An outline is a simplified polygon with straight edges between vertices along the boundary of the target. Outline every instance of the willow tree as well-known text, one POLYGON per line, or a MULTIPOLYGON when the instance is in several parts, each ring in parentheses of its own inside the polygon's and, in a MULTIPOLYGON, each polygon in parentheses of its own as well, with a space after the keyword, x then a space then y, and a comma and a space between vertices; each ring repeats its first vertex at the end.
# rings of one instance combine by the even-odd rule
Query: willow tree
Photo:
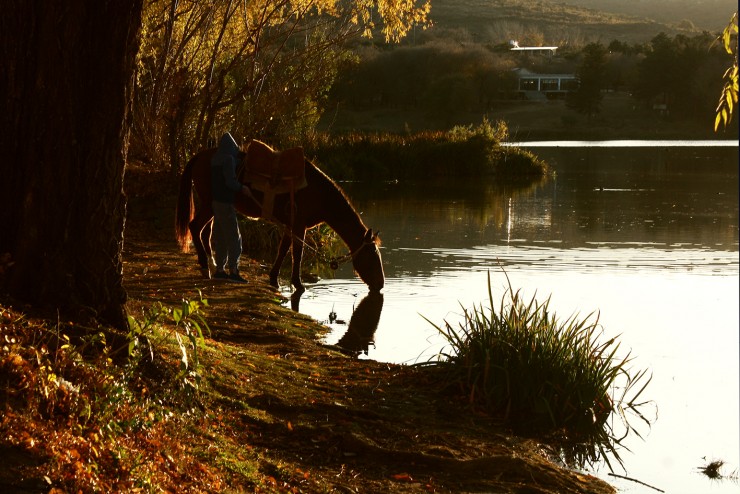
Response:
POLYGON ((415 24, 425 24, 429 6, 428 0, 393 0, 342 2, 335 0, 260 0, 245 2, 226 0, 215 2, 173 0, 149 0, 144 7, 144 37, 138 83, 134 143, 136 151, 141 159, 169 163, 175 173, 182 159, 227 129, 241 136, 259 136, 281 144, 301 137, 311 130, 321 112, 321 104, 336 76, 339 65, 347 60, 346 41, 361 35, 379 35, 390 41, 401 39, 415 24))
POLYGON ((3 117, 0 121, 0 149, 4 150, 0 166, 0 253, 11 259, 12 267, 0 279, 0 283, 13 297, 35 305, 67 311, 75 317, 90 317, 122 328, 126 327, 121 255, 125 209, 122 183, 130 124, 130 113, 142 5, 141 0, 125 1, 52 0, 43 2, 5 0, 0 18, 0 90, 3 117))

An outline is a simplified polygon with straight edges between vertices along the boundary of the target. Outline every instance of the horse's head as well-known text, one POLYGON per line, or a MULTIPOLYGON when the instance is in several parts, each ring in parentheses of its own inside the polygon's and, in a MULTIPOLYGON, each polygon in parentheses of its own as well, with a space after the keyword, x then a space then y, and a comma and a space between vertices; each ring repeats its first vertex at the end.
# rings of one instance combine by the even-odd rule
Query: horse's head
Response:
POLYGON ((380 242, 377 232, 373 233, 372 229, 367 229, 361 246, 352 253, 352 260, 354 269, 363 281, 367 284, 371 291, 380 291, 384 285, 384 274, 379 246, 380 242))

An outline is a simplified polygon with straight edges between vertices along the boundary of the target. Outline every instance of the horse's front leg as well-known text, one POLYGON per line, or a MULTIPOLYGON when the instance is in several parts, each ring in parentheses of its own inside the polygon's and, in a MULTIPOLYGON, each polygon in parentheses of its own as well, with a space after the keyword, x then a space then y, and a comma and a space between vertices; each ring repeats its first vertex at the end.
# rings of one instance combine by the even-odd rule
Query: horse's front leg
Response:
POLYGON ((282 264, 289 249, 291 244, 291 235, 286 232, 281 239, 278 249, 277 256, 271 269, 269 277, 271 285, 276 288, 279 288, 278 278, 282 264))
POLYGON ((305 228, 299 233, 294 232, 292 246, 292 267, 291 282, 295 289, 295 293, 301 294, 306 290, 302 283, 301 278, 301 264, 304 244, 305 232, 305 228))

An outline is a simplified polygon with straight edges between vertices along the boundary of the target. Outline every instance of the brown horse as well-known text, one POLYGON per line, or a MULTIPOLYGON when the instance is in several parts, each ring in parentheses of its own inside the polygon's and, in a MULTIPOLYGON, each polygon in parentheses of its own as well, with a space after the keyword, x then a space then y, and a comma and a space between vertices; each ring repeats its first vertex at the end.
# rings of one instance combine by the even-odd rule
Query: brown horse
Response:
MULTIPOLYGON (((377 234, 365 226, 360 217, 338 185, 308 160, 304 160, 307 186, 295 191, 293 200, 288 193, 274 195, 271 220, 286 225, 286 230, 281 240, 275 261, 269 274, 271 285, 278 287, 278 274, 288 250, 292 246, 292 265, 291 282, 298 294, 305 291, 299 274, 306 230, 324 222, 335 231, 349 248, 354 270, 372 291, 380 291, 384 285, 384 275, 377 234)), ((212 207, 210 163, 216 149, 212 148, 198 153, 187 164, 182 174, 176 211, 176 237, 183 251, 188 252, 191 239, 196 249, 200 266, 206 272, 211 253, 209 240, 213 214, 212 207), (194 208, 193 185, 199 199, 199 209, 194 208)), ((238 194, 235 205, 238 211, 248 217, 260 217, 262 210, 262 203, 266 195, 252 187, 254 199, 238 194)))

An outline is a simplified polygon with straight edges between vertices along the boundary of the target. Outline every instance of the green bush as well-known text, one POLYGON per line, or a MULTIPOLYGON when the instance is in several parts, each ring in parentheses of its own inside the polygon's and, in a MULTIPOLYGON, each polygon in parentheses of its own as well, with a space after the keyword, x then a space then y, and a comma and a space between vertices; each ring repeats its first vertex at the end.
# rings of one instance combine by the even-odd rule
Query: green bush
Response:
MULTIPOLYGON (((615 411, 623 419, 627 410, 649 423, 637 409, 643 404, 636 401, 649 382, 645 370, 632 374, 628 366, 632 359, 617 357, 619 346, 614 337, 603 343, 597 339, 602 333, 596 317, 592 314, 580 322, 574 315, 562 322, 549 310, 549 299, 540 304, 533 298, 528 303, 509 286, 496 311, 488 277, 490 308, 475 307, 471 310, 463 308, 463 320, 456 329, 446 322, 442 327, 433 324, 444 337, 449 347, 449 352, 440 354, 436 360, 428 363, 441 369, 449 383, 463 390, 473 406, 499 416, 514 424, 540 431, 559 431, 575 442, 592 441, 603 454, 603 447, 620 460, 615 448, 623 437, 616 437, 608 418, 615 411)), ((625 420, 626 430, 635 430, 625 420)))
POLYGON ((180 307, 168 307, 159 302, 155 303, 143 314, 143 318, 139 318, 129 315, 128 320, 130 330, 127 336, 128 343, 127 348, 129 359, 137 365, 142 359, 147 357, 154 361, 153 348, 160 346, 167 340, 174 340, 177 344, 180 356, 179 371, 177 378, 187 390, 197 391, 201 377, 201 368, 199 354, 199 347, 205 346, 204 330, 209 333, 210 329, 204 317, 204 307, 208 307, 208 302, 199 291, 199 300, 183 300, 180 307))

